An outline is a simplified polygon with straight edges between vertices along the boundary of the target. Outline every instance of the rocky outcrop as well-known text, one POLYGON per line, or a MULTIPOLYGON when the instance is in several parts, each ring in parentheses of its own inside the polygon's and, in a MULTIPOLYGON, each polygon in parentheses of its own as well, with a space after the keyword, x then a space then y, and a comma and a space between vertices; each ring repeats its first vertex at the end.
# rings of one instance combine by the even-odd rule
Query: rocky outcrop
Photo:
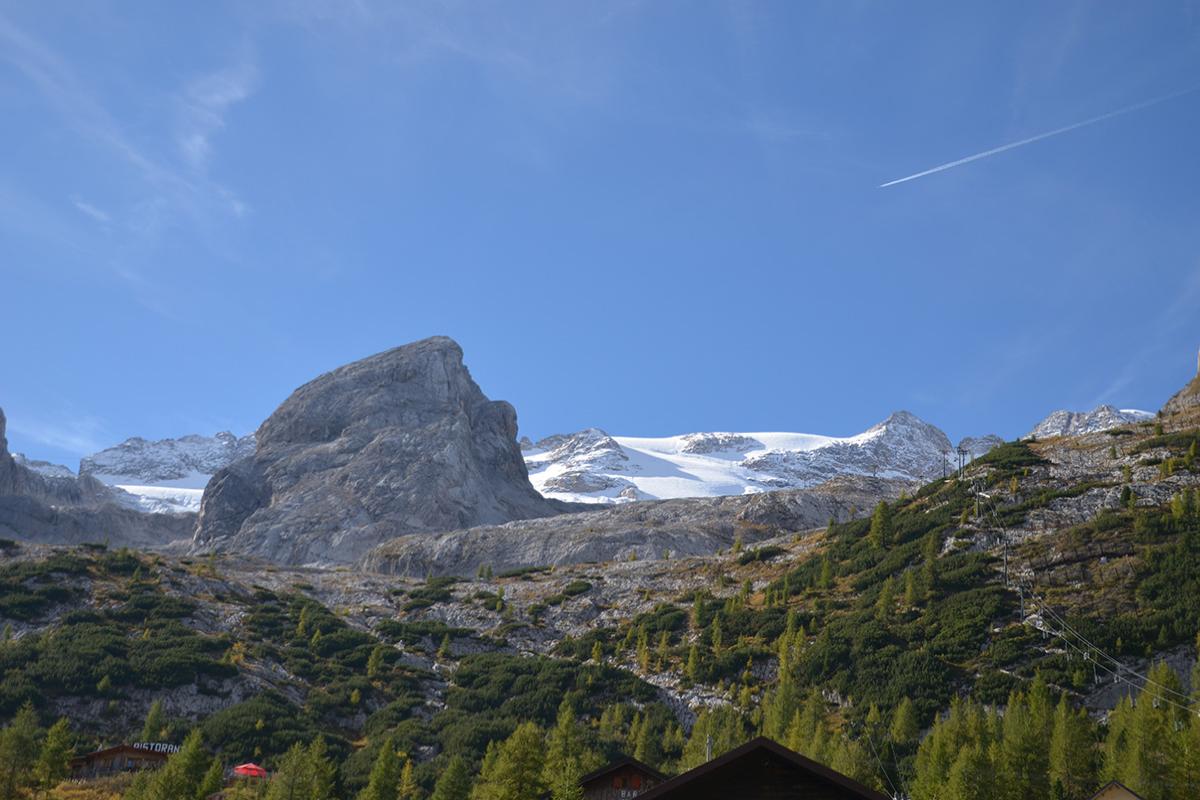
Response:
POLYGON ((881 499, 893 499, 914 486, 911 482, 856 476, 844 476, 814 488, 712 498, 688 498, 614 505, 573 514, 480 527, 435 535, 405 536, 388 542, 370 551, 360 563, 365 570, 403 575, 473 575, 482 565, 500 571, 524 567, 636 559, 645 560, 709 554, 730 547, 739 536, 745 544, 793 532, 825 525, 832 518, 842 521, 871 508, 881 499))
POLYGON ((75 544, 89 542, 106 542, 113 545, 155 549, 187 536, 194 526, 195 515, 153 515, 143 514, 124 506, 119 492, 88 476, 79 477, 45 475, 18 462, 7 450, 5 414, 0 410, 0 537, 49 544, 75 544))
POLYGON ((1134 409, 1118 409, 1109 405, 1102 405, 1088 412, 1076 412, 1064 410, 1055 411, 1040 422, 1031 430, 1028 436, 1040 439, 1061 436, 1074 436, 1103 431, 1146 420, 1154 417, 1151 413, 1134 409))
POLYGON ((516 413, 510 404, 486 399, 463 364, 461 348, 449 338, 434 337, 378 354, 334 370, 299 388, 258 428, 256 453, 216 473, 205 489, 193 545, 199 550, 218 549, 249 553, 282 563, 342 563, 355 561, 372 546, 400 535, 450 530, 560 513, 568 507, 542 498, 531 486, 516 438, 516 413))

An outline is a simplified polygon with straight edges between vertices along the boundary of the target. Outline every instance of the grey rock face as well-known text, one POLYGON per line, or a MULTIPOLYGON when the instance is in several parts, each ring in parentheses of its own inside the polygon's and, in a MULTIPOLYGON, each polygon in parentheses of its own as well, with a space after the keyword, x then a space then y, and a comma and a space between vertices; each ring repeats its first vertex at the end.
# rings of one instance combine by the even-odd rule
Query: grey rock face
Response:
POLYGON ((659 559, 666 551, 672 558, 708 554, 730 546, 739 535, 746 544, 787 533, 822 526, 832 518, 843 520, 866 512, 882 499, 893 499, 914 483, 857 476, 844 476, 817 487, 738 496, 675 499, 603 506, 599 509, 432 535, 412 535, 394 539, 370 551, 360 563, 365 570, 402 575, 473 575, 481 565, 500 571, 522 567, 636 559, 659 559))
POLYGON ((0 537, 52 544, 75 544, 87 542, 107 542, 113 545, 155 549, 187 536, 194 525, 194 515, 153 515, 143 514, 120 505, 117 492, 91 477, 47 476, 18 463, 7 451, 5 415, 0 409, 0 537))
POLYGON ((560 513, 567 506, 543 499, 531 486, 517 441, 516 413, 509 403, 488 401, 463 365, 461 347, 446 337, 434 337, 378 354, 334 370, 299 388, 258 428, 256 453, 216 473, 205 490, 193 545, 198 549, 228 549, 286 563, 342 563, 354 561, 373 545, 403 534, 448 530, 560 513))
POLYGON ((1028 436, 1039 438, 1049 438, 1057 436, 1072 436, 1103 431, 1152 418, 1153 414, 1133 409, 1118 409, 1109 405, 1102 405, 1088 412, 1076 412, 1064 410, 1055 411, 1035 426, 1028 436))

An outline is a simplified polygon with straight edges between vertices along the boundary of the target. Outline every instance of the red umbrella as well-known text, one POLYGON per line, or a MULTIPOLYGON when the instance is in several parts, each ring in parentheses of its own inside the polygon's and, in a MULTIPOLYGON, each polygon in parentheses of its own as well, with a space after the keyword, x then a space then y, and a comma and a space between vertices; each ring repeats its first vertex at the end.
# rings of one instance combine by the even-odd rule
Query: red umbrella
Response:
POLYGON ((233 770, 234 775, 242 777, 265 778, 269 775, 266 770, 260 766, 252 763, 248 763, 236 766, 233 770))

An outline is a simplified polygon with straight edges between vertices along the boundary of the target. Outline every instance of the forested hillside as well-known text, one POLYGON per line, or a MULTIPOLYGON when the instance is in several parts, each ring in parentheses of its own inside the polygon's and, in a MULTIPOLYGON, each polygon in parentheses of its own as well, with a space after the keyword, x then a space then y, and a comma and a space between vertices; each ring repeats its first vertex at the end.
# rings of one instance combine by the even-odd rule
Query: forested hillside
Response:
MULTIPOLYGON (((0 717, 9 722, 3 745, 32 765, 64 732, 18 747, 33 717, 43 729, 65 716, 74 751, 150 735, 190 745, 174 761, 196 792, 211 764, 255 759, 326 796, 348 797, 398 782, 410 796, 516 798, 518 784, 571 796, 560 776, 575 776, 623 751, 670 772, 700 764, 710 735, 717 753, 761 732, 884 791, 921 799, 1087 797, 1103 779, 1118 778, 1152 800, 1200 796, 1200 708, 1190 695, 1200 613, 1200 511, 1195 408, 1154 421, 1076 438, 1009 443, 953 476, 821 530, 784 533, 713 557, 583 565, 414 581, 340 571, 292 570, 221 558, 176 559, 94 547, 54 551, 8 544, 0 578, 0 613, 6 630, 0 652, 0 717)), ((29 766, 12 785, 32 789, 38 772, 29 766)), ((138 797, 166 797, 156 784, 128 790, 138 797)))

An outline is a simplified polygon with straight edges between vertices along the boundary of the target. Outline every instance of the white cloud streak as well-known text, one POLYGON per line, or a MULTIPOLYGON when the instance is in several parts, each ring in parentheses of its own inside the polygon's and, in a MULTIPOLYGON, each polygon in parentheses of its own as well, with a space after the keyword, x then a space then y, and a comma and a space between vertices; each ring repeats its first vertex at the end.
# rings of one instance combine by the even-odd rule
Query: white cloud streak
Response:
POLYGON ((170 198, 172 205, 191 215, 200 214, 203 206, 215 203, 237 216, 242 216, 247 209, 231 190, 207 179, 200 169, 211 153, 210 138, 224 124, 225 114, 230 106, 245 99, 257 85, 257 71, 248 59, 237 67, 200 78, 181 94, 184 124, 180 125, 180 137, 177 141, 189 166, 195 168, 191 174, 129 139, 118 121, 77 76, 69 63, 56 52, 0 13, 0 61, 8 61, 34 85, 48 104, 80 135, 106 146, 123 159, 155 193, 170 198))
POLYGON ((104 447, 107 439, 105 435, 106 427, 102 421, 94 417, 88 416, 77 417, 67 423, 56 423, 18 415, 15 420, 9 419, 9 427, 12 432, 46 446, 81 456, 95 452, 104 447))
POLYGON ((193 169, 201 170, 206 167, 211 155, 211 137, 225 126, 225 118, 231 107, 249 98, 257 87, 258 73, 254 63, 246 60, 233 67, 203 76, 190 84, 185 91, 181 100, 182 109, 177 144, 180 152, 193 169))
POLYGON ((72 203, 77 210, 96 221, 105 224, 111 222, 111 217, 108 213, 93 205, 77 197, 72 197, 72 203))
POLYGON ((1014 149, 1146 108, 1196 92, 1200 86, 1187 89, 1160 96, 1078 122, 968 156, 910 175, 880 184, 879 188, 885 188, 908 182, 1014 149))

